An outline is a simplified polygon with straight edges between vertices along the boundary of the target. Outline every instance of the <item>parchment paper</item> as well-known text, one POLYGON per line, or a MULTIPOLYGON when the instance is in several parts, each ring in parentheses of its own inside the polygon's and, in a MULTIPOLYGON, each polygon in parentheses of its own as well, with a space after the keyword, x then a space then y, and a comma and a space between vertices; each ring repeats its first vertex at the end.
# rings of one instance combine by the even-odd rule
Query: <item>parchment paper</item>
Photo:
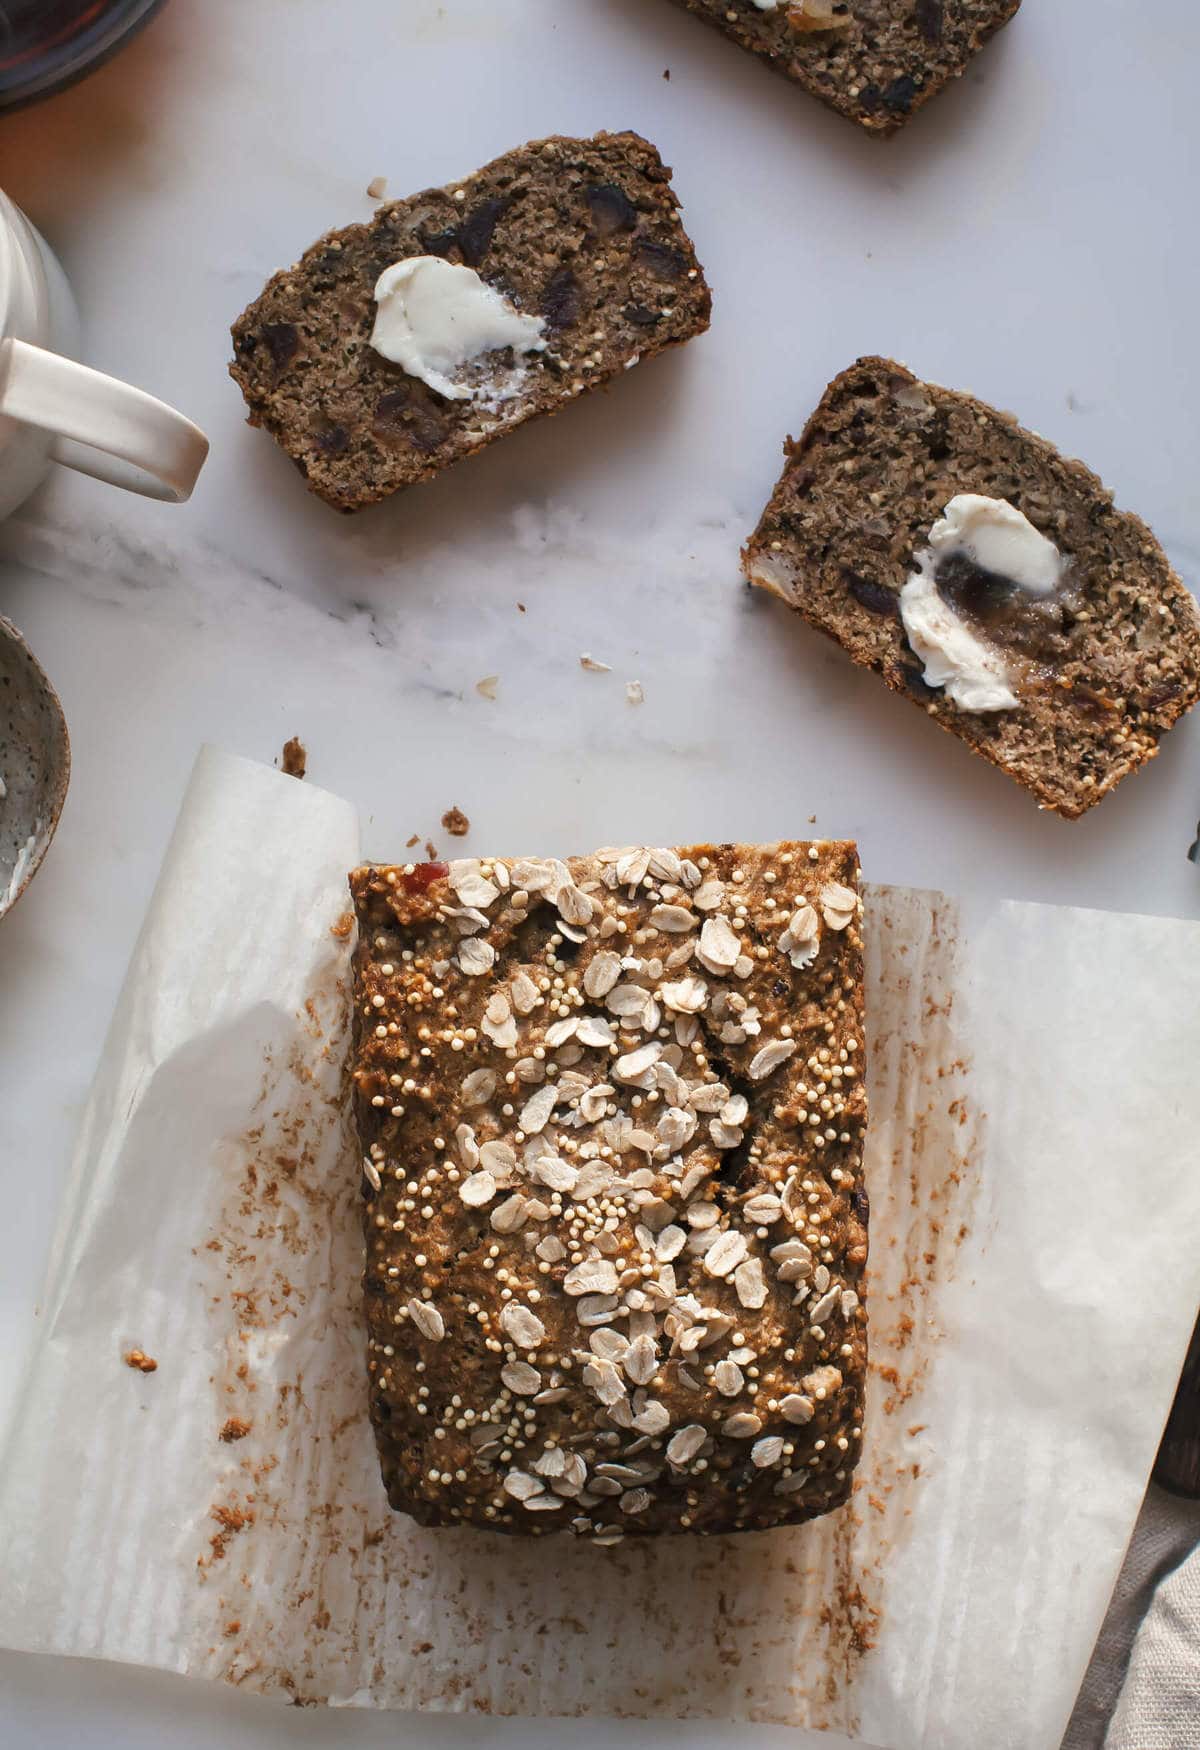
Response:
POLYGON ((1013 904, 975 913, 936 895, 876 888, 869 894, 871 1367, 866 1455, 850 1507, 807 1528, 727 1539, 630 1541, 613 1549, 422 1531, 386 1509, 365 1411, 356 1154, 344 1128, 348 871, 360 853, 350 806, 272 771, 207 750, 199 759, 89 1101, 52 1262, 40 1338, 7 1440, 0 1483, 0 1641, 13 1647, 139 1662, 308 1702, 525 1714, 714 1717, 814 1725, 900 1749, 1057 1746, 1134 1520, 1200 1297, 1197 1034, 1200 926, 1013 904), (123 1361, 135 1347, 158 1362, 148 1374, 123 1361))

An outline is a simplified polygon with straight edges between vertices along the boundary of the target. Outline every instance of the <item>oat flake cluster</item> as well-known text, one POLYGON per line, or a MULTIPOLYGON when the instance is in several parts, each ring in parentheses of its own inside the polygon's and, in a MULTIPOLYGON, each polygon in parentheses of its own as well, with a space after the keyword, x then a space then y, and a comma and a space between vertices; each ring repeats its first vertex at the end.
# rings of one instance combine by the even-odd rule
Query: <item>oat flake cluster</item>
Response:
POLYGON ((630 1532, 739 1530, 807 1519, 844 1501, 859 1451, 866 1335, 860 1284, 866 1255, 861 917, 854 846, 821 843, 604 850, 589 858, 493 860, 362 868, 351 877, 357 911, 355 1101, 363 1152, 371 1405, 390 1502, 426 1524, 469 1523, 527 1535, 565 1529, 607 1544, 630 1532))

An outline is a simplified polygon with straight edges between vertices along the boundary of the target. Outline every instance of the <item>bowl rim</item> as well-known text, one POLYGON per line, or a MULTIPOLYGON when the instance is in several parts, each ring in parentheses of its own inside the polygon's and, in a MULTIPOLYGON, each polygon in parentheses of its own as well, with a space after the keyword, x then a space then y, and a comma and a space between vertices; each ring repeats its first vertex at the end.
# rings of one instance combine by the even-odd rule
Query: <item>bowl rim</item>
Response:
POLYGON ((69 731, 64 710, 57 692, 25 636, 15 624, 0 614, 0 640, 17 646, 34 672, 44 690, 61 728, 63 758, 51 790, 51 807, 48 819, 41 830, 37 847, 25 868, 19 886, 0 889, 0 922, 9 915, 31 884, 42 864, 56 833, 63 809, 71 775, 72 757, 69 731))

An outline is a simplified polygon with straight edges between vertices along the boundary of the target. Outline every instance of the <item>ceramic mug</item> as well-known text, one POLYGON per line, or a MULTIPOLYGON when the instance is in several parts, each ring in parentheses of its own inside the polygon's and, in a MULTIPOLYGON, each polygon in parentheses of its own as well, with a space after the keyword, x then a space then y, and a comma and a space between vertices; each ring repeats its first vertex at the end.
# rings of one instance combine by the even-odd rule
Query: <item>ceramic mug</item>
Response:
POLYGON ((0 191, 0 518, 9 514, 38 484, 55 461, 104 481, 156 498, 179 502, 188 499, 208 451, 208 439, 189 419, 141 390, 82 365, 70 356, 78 347, 80 321, 64 272, 46 243, 17 207, 0 191))

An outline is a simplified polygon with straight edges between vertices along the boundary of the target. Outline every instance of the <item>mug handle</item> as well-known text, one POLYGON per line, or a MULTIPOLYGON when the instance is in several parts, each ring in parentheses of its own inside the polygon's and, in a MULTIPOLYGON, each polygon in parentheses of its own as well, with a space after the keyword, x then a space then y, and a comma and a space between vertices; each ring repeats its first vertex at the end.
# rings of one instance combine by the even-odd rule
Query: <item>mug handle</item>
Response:
POLYGON ((208 439, 197 426, 161 401, 132 386, 61 355, 15 338, 0 342, 0 414, 51 433, 53 459, 100 480, 161 500, 181 503, 189 498, 209 449, 208 439))

